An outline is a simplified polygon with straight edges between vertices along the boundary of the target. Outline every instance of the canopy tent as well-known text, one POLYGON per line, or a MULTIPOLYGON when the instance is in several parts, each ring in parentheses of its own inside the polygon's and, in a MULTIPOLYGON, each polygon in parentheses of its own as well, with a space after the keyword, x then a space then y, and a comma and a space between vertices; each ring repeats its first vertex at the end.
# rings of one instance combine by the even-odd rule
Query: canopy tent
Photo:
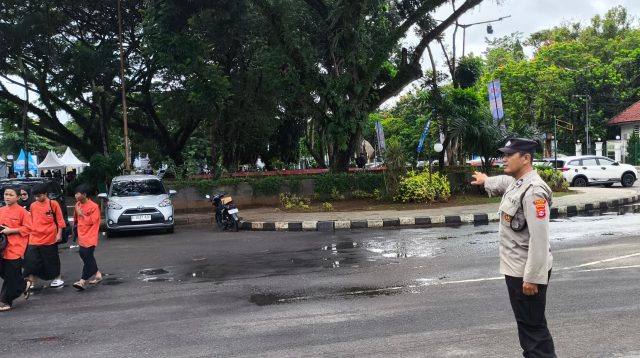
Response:
MULTIPOLYGON (((14 172, 19 174, 20 172, 24 172, 25 168, 25 155, 24 150, 21 149, 21 151, 17 159, 14 163, 14 172)), ((39 166, 38 165, 37 160, 29 151, 28 156, 28 161, 29 159, 28 166, 29 172, 34 175, 38 173, 39 166)))
POLYGON ((82 167, 87 166, 90 164, 81 161, 76 157, 69 147, 67 147, 65 152, 60 159, 66 166, 71 167, 82 167))
POLYGON ((66 166, 58 157, 53 151, 49 151, 46 156, 44 160, 40 163, 39 168, 41 170, 49 170, 58 169, 63 170, 67 167, 66 166))

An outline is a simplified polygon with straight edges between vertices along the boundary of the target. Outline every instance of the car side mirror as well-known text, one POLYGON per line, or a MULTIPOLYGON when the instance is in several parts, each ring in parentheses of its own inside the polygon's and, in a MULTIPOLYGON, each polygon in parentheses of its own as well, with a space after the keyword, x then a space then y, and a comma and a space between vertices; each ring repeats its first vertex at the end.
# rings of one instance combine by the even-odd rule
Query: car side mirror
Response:
POLYGON ((177 194, 177 191, 175 190, 169 190, 169 196, 172 196, 177 194))
POLYGON ((619 162, 615 162, 611 165, 618 166, 621 164, 619 162))
POLYGON ((108 195, 105 193, 99 193, 98 196, 98 198, 102 199, 106 199, 104 200, 108 199, 108 195))

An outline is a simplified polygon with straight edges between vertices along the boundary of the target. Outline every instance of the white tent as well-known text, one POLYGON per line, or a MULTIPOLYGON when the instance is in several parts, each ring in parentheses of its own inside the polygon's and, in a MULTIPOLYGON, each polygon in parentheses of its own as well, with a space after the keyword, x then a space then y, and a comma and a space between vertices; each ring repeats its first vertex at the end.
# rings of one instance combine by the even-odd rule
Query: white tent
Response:
POLYGON ((60 160, 66 167, 70 167, 82 169, 90 164, 81 161, 75 156, 69 147, 67 147, 66 151, 60 159, 60 160))
POLYGON ((38 169, 41 170, 46 170, 59 169, 63 170, 67 167, 66 166, 58 157, 53 151, 48 151, 47 155, 43 161, 38 165, 38 169))

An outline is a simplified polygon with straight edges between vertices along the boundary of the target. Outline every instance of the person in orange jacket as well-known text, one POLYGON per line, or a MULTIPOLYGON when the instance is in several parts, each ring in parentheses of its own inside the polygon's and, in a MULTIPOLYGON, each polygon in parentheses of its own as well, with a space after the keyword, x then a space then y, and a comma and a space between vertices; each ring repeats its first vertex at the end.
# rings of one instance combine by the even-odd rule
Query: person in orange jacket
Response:
POLYGON ((48 199, 48 185, 45 183, 35 185, 32 189, 32 193, 36 200, 30 205, 30 210, 32 225, 29 237, 29 244, 25 256, 23 273, 34 285, 36 277, 46 280, 53 280, 50 287, 62 287, 65 282, 61 280, 60 273, 60 259, 57 245, 62 239, 62 232, 66 225, 59 202, 48 199))
POLYGON ((26 209, 17 204, 20 189, 16 188, 8 187, 4 189, 4 200, 6 205, 0 209, 0 222, 2 234, 6 235, 8 243, 1 254, 0 265, 0 276, 3 280, 3 284, 0 293, 0 311, 7 311, 11 309, 14 300, 23 293, 28 300, 30 289, 32 285, 31 281, 23 278, 22 273, 22 262, 28 242, 28 238, 31 226, 31 219, 26 209))
POLYGON ((80 291, 85 289, 87 283, 92 284, 98 284, 102 279, 102 275, 98 268, 94 255, 95 249, 98 243, 99 230, 100 226, 100 211, 98 205, 87 197, 90 191, 88 187, 84 185, 79 185, 75 191, 75 198, 77 202, 75 206, 74 215, 74 223, 77 227, 77 238, 79 246, 79 254, 84 264, 81 279, 72 285, 80 291))

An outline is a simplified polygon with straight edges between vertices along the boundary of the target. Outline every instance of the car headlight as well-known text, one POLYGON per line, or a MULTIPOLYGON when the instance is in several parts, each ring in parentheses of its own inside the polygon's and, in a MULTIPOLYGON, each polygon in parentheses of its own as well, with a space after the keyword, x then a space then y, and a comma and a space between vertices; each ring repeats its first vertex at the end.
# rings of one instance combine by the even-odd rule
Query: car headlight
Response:
POLYGON ((109 209, 120 210, 123 208, 121 205, 113 201, 109 201, 107 206, 108 206, 109 209))
POLYGON ((172 203, 171 199, 167 198, 168 199, 165 199, 161 202, 159 204, 160 207, 167 207, 172 205, 172 203))

